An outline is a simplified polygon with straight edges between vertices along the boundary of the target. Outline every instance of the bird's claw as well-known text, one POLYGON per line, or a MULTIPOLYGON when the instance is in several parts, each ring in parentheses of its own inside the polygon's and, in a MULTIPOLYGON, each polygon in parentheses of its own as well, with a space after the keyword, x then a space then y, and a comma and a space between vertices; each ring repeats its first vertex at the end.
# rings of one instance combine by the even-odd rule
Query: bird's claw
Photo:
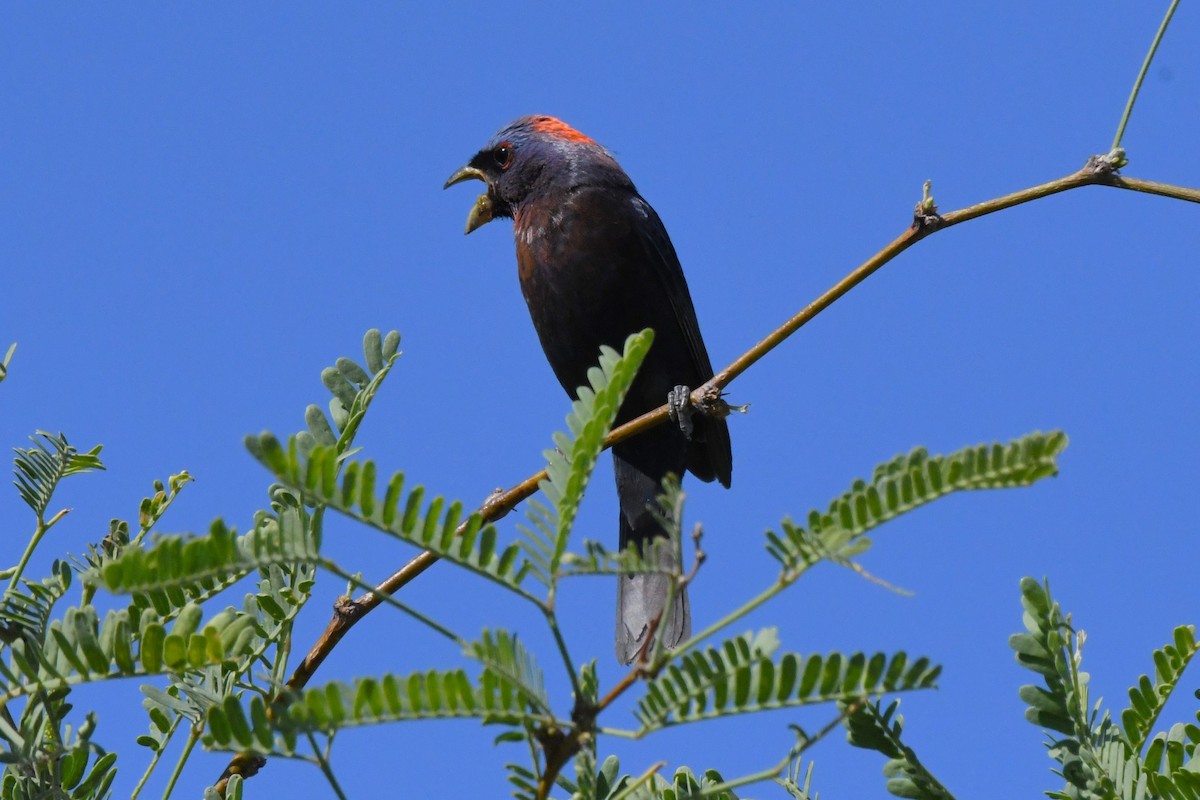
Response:
POLYGON ((676 385, 668 394, 667 404, 670 418, 678 424, 680 429, 686 438, 690 440, 694 431, 694 424, 692 420, 692 416, 695 410, 690 400, 691 389, 684 385, 676 385))

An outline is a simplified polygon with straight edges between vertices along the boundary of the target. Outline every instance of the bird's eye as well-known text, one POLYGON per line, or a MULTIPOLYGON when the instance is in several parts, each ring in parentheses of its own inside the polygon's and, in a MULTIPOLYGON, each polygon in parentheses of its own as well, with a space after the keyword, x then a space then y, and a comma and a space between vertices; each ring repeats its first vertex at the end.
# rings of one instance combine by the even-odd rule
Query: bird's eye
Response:
POLYGON ((508 168, 512 163, 513 157, 512 148, 507 144, 501 144, 494 149, 492 154, 496 165, 503 170, 508 168))

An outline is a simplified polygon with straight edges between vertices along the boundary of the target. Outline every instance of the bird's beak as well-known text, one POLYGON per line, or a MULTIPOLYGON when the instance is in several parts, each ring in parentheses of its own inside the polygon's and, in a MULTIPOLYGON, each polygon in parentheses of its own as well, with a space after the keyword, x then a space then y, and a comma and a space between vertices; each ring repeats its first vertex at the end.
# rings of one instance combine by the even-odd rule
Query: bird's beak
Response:
POLYGON ((444 189, 467 180, 474 179, 486 182, 486 177, 482 170, 472 166, 468 165, 459 169, 451 175, 444 185, 444 189))
MULTIPOLYGON (((487 192, 478 196, 468 216, 465 229, 466 235, 470 233, 493 219, 492 200, 487 192)), ((487 182, 485 174, 477 168, 468 165, 461 168, 451 175, 444 185, 444 189, 467 180, 475 179, 487 182)))

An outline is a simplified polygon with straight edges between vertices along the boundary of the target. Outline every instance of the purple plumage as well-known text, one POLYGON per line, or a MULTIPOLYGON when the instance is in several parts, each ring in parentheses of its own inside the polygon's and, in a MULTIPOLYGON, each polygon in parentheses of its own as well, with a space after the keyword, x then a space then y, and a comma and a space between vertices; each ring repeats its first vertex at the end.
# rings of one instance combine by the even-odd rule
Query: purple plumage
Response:
MULTIPOLYGON (((473 177, 487 182, 488 192, 470 213, 467 233, 495 217, 513 218, 520 284, 546 357, 564 389, 573 397, 604 344, 620 350, 628 335, 648 327, 656 332, 654 343, 618 414, 617 425, 663 404, 675 385, 699 386, 713 374, 678 258, 661 220, 608 151, 594 141, 553 117, 528 115, 503 128, 446 186, 473 177)), ((647 543, 665 535, 653 512, 662 480, 669 472, 681 477, 685 469, 703 480, 730 485, 732 460, 726 420, 697 415, 690 440, 675 425, 663 425, 612 447, 620 510, 620 546, 647 543)), ((629 664, 645 645, 649 625, 665 604, 670 578, 664 574, 620 576, 618 588, 617 657, 629 664)), ((661 621, 666 645, 674 646, 691 634, 687 592, 679 592, 661 621)), ((663 567, 674 566, 671 548, 658 548, 663 567)))

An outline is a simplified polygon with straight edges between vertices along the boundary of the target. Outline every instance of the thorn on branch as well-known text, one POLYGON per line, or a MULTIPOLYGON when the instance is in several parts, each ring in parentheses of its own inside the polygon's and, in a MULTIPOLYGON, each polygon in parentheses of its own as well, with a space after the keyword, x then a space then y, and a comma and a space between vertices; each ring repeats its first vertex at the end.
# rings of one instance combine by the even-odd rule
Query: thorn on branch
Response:
POLYGON ((696 523, 691 534, 695 553, 693 566, 689 572, 685 575, 680 576, 679 583, 681 592, 687 585, 694 581, 700 567, 705 561, 707 557, 705 553, 700 546, 703 533, 702 524, 696 523))
POLYGON ((872 574, 855 561, 849 560, 845 560, 843 565, 850 569, 863 578, 889 591, 905 597, 911 597, 916 594, 912 591, 892 584, 886 580, 872 574))
POLYGON ((941 227, 943 220, 939 213, 935 200, 931 193, 932 181, 927 179, 923 184, 922 199, 914 208, 913 228, 922 235, 931 233, 941 227))
POLYGON ((798 724, 788 724, 787 727, 794 732, 797 738, 797 742, 800 744, 807 744, 811 739, 811 738, 803 727, 798 724))

